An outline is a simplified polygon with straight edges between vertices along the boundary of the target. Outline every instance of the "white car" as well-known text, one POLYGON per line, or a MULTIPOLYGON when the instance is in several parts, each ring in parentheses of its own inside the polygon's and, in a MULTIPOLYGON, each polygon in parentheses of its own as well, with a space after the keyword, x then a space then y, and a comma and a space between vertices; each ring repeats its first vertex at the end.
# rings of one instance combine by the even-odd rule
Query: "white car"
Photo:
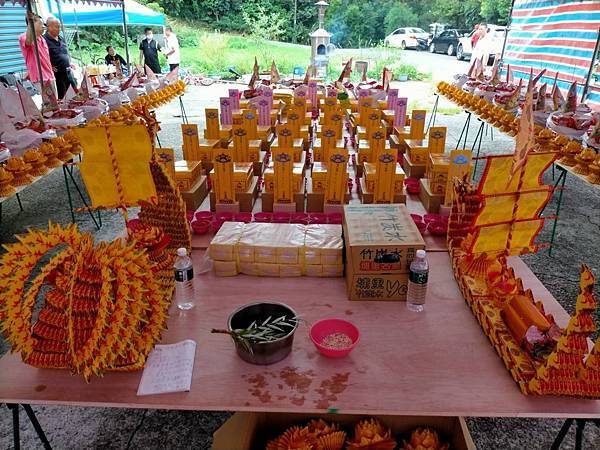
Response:
POLYGON ((392 47, 398 47, 403 49, 410 48, 417 48, 419 44, 418 40, 427 42, 429 38, 429 33, 420 28, 404 27, 406 28, 399 28, 394 31, 384 38, 384 45, 392 47))
POLYGON ((496 55, 501 55, 504 43, 506 31, 506 26, 488 25, 486 35, 478 41, 478 42, 474 50, 472 47, 471 40, 475 31, 473 31, 466 36, 460 38, 456 52, 456 58, 460 60, 470 58, 479 58, 483 57, 484 63, 488 64, 492 62, 496 55))

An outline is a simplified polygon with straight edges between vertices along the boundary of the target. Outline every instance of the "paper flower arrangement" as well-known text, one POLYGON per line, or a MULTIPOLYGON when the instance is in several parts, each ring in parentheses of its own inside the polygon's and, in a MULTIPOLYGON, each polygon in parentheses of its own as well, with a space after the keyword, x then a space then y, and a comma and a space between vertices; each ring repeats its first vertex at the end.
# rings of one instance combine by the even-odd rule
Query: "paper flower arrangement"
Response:
POLYGON ((31 231, 17 238, 19 242, 5 246, 6 252, 0 259, 0 328, 12 346, 12 350, 21 353, 24 362, 39 368, 65 368, 81 374, 88 380, 93 375, 100 375, 107 371, 128 371, 142 368, 149 353, 159 338, 165 324, 172 291, 164 291, 157 280, 156 267, 144 250, 136 248, 136 242, 124 243, 120 240, 94 245, 92 235, 80 233, 74 225, 66 227, 50 224, 48 231, 31 231), (35 323, 31 324, 36 298, 43 296, 42 308, 35 323), (49 261, 41 266, 42 258, 50 255, 49 261))
POLYGON ((449 447, 449 443, 441 444, 437 431, 429 428, 417 428, 412 432, 410 441, 408 442, 404 441, 402 450, 447 450, 449 447))
POLYGON ((360 421, 355 426, 353 439, 348 441, 347 449, 350 450, 392 450, 396 448, 396 441, 391 435, 391 430, 376 419, 372 418, 360 421))
POLYGON ((266 446, 267 450, 283 450, 292 449, 315 450, 341 450, 344 445, 346 434, 344 431, 340 431, 337 424, 330 424, 320 418, 319 420, 312 420, 304 427, 295 426, 288 428, 285 432, 275 439, 268 442, 266 446))

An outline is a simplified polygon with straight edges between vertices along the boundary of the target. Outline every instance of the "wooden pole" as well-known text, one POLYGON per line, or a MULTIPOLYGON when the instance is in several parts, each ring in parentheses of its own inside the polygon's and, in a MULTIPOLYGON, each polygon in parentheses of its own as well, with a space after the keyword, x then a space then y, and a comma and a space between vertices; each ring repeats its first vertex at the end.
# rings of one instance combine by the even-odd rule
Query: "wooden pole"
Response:
MULTIPOLYGON (((38 45, 37 36, 35 29, 33 18, 32 0, 27 0, 26 6, 27 12, 27 16, 28 28, 32 34, 37 67, 39 76, 40 89, 43 90, 44 86, 44 82, 38 45)), ((39 93, 42 95, 42 92, 39 93)))
POLYGON ((130 70, 130 58, 128 46, 128 34, 127 23, 125 7, 125 1, 123 0, 121 1, 122 11, 123 27, 124 37, 124 41, 126 57, 127 65, 128 70, 130 70))

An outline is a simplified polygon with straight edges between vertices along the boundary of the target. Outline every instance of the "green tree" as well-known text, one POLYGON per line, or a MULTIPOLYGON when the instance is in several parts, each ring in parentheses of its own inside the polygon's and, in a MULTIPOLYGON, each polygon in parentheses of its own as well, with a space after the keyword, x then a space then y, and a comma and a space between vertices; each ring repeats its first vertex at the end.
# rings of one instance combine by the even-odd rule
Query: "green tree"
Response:
POLYGON ((399 27, 414 26, 419 23, 419 19, 408 4, 400 3, 393 6, 387 13, 384 19, 384 29, 386 35, 390 33, 399 27))
POLYGON ((508 22, 512 0, 481 0, 481 6, 480 10, 481 16, 487 20, 488 22, 502 25, 506 25, 508 22))

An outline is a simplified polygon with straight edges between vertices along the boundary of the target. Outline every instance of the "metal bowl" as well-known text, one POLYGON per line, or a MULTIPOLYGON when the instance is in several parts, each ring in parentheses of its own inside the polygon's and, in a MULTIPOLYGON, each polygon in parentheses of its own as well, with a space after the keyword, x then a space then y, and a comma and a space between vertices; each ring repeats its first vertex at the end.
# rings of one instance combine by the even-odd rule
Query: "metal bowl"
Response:
MULTIPOLYGON (((273 341, 252 343, 250 345, 252 352, 250 352, 242 345, 235 341, 236 351, 240 358, 249 363, 260 365, 266 365, 275 363, 283 359, 291 352, 293 343, 294 335, 298 327, 298 321, 293 328, 284 336, 273 341)), ((247 327, 254 321, 263 321, 270 316, 279 317, 284 315, 290 318, 297 317, 296 312, 290 307, 282 303, 268 302, 258 302, 245 305, 237 309, 229 316, 228 323, 228 329, 231 331, 235 329, 242 329, 247 327)))

